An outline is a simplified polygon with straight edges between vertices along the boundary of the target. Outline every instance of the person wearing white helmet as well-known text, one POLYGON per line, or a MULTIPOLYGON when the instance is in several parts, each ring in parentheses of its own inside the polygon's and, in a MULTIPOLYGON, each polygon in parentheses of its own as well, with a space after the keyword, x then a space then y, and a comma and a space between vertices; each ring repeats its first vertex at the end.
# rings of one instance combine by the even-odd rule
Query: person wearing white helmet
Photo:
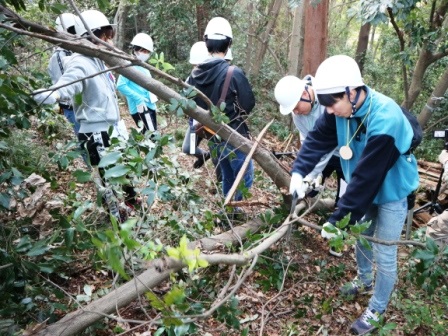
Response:
MULTIPOLYGON (((279 104, 279 110, 282 115, 288 115, 292 114, 293 121, 300 134, 300 141, 303 143, 308 134, 314 127, 317 120, 325 111, 325 107, 318 102, 315 92, 312 86, 312 77, 309 75, 302 80, 295 76, 288 75, 279 80, 275 87, 274 94, 276 99, 279 104)), ((311 173, 308 174, 303 180, 309 183, 303 183, 304 190, 296 196, 303 198, 307 189, 311 185, 318 185, 321 183, 334 172, 336 172, 338 183, 335 202, 337 206, 341 190, 341 184, 345 184, 337 147, 332 152, 322 157, 311 173)), ((312 190, 307 196, 314 196, 318 193, 312 190)))
MULTIPOLYGON (((60 47, 56 47, 50 59, 48 66, 48 70, 52 83, 55 84, 64 72, 65 64, 68 60, 68 57, 72 55, 72 52, 64 49, 60 47)), ((56 18, 56 30, 59 32, 66 32, 75 35, 76 33, 75 28, 75 24, 78 19, 76 15, 69 13, 63 13, 56 18)), ((70 123, 76 136, 78 135, 80 125, 76 120, 72 104, 70 99, 63 101, 59 101, 59 109, 61 114, 63 114, 70 123)))
MULTIPOLYGON (((202 167, 205 162, 210 158, 210 152, 203 151, 199 146, 199 145, 203 138, 197 135, 195 132, 198 122, 192 118, 189 118, 189 126, 185 135, 184 140, 182 147, 182 150, 184 154, 194 155, 197 159, 192 166, 196 169, 202 167)), ((199 64, 203 63, 206 59, 210 57, 206 45, 204 41, 200 41, 193 44, 190 50, 189 58, 189 62, 193 67, 193 69, 199 64)), ((188 77, 186 81, 188 82, 188 77)))
MULTIPOLYGON (((142 135, 148 131, 152 132, 157 130, 156 107, 157 98, 156 95, 132 81, 121 75, 119 75, 117 83, 117 89, 126 97, 130 113, 134 121, 138 127, 142 126, 142 135)), ((153 40, 148 34, 142 33, 138 33, 131 41, 132 52, 136 58, 143 62, 147 61, 154 50, 153 40)), ((142 66, 136 65, 135 68, 145 75, 151 77, 150 71, 142 66)))
MULTIPOLYGON (((192 72, 187 83, 194 86, 202 92, 216 105, 220 98, 228 70, 233 71, 225 99, 225 107, 224 112, 229 119, 228 125, 236 132, 245 137, 249 138, 249 129, 244 116, 251 112, 255 104, 255 99, 250 85, 243 71, 237 67, 230 68, 225 56, 231 46, 233 37, 231 26, 227 20, 221 17, 215 17, 210 20, 205 30, 204 39, 209 53, 211 57, 196 67, 192 72)), ((212 148, 216 151, 222 176, 222 188, 224 196, 228 194, 246 158, 246 154, 226 142, 220 140, 215 135, 212 139, 212 148)), ((253 164, 251 160, 244 176, 244 185, 248 190, 253 184, 253 164)), ((196 101, 199 106, 205 109, 209 108, 205 102, 197 97, 196 101)), ((233 198, 238 201, 243 199, 242 192, 238 190, 233 198)))
MULTIPOLYGON (((303 144, 293 165, 290 193, 302 190, 303 177, 310 173, 323 155, 338 147, 341 159, 341 165, 348 185, 345 193, 338 202, 338 209, 328 218, 321 233, 323 238, 330 239, 344 234, 340 229, 335 227, 336 223, 348 215, 350 225, 360 222, 371 222, 369 227, 361 234, 385 241, 399 241, 408 210, 407 197, 418 187, 419 181, 416 159, 409 150, 413 136, 413 129, 398 104, 390 98, 372 89, 364 83, 358 66, 354 59, 345 55, 336 55, 329 58, 319 65, 313 83, 319 102, 326 107, 326 112, 316 123, 314 130, 309 133, 303 144)), ((397 277, 397 246, 374 243, 368 248, 358 241, 356 245, 356 255, 358 275, 353 281, 340 288, 341 294, 354 296, 373 291, 367 309, 350 327, 352 333, 362 335, 375 329, 375 323, 385 311, 389 302, 397 277), (373 271, 373 261, 376 265, 376 275, 373 271)))
MULTIPOLYGON (((126 140, 128 136, 124 122, 121 120, 115 88, 115 79, 111 72, 107 71, 105 63, 98 58, 75 53, 69 59, 60 78, 50 88, 37 90, 33 94, 34 100, 40 104, 53 104, 57 102, 70 101, 74 109, 76 121, 80 124, 78 139, 83 147, 88 153, 89 164, 93 167, 97 167, 105 148, 110 146, 109 127, 113 128, 112 136, 126 140)), ((115 33, 113 27, 103 13, 96 10, 87 10, 80 14, 93 34, 99 39, 110 44, 115 33)), ((75 24, 76 33, 80 36, 85 36, 95 44, 95 39, 90 39, 86 28, 78 17, 75 24)), ((133 204, 137 201, 135 190, 131 187, 124 187, 128 204, 133 204)), ((117 207, 108 204, 110 213, 120 219, 117 207)), ((99 170, 101 177, 103 172, 99 170)))

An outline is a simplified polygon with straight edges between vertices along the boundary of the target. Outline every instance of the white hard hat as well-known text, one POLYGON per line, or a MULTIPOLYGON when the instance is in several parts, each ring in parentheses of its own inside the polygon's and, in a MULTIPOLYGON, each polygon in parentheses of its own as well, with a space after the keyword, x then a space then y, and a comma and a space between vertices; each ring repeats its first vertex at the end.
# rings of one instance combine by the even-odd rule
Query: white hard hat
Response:
POLYGON ((208 23, 205 30, 204 35, 207 39, 216 40, 221 40, 227 38, 225 37, 233 38, 232 30, 230 24, 225 18, 219 17, 213 17, 208 23))
POLYGON ((289 76, 284 77, 280 79, 275 88, 274 92, 275 98, 279 104, 279 109, 281 114, 286 115, 292 112, 295 107, 300 100, 305 89, 307 84, 307 81, 298 78, 294 76, 289 76))
POLYGON ((151 37, 147 34, 143 33, 138 33, 133 39, 131 42, 131 45, 140 47, 152 52, 154 51, 153 41, 151 37))
POLYGON ((56 22, 55 20, 56 26, 56 30, 59 32, 67 32, 68 29, 76 24, 76 20, 79 18, 75 15, 70 13, 63 13, 57 17, 56 22))
POLYGON ((225 60, 231 61, 233 60, 233 56, 232 53, 231 48, 229 48, 225 56, 224 57, 225 60))
POLYGON ((204 41, 200 41, 193 44, 193 45, 190 50, 190 54, 189 63, 196 65, 202 63, 209 57, 209 53, 205 43, 204 41))
POLYGON ((345 92, 346 88, 353 89, 365 85, 362 79, 361 73, 358 65, 354 59, 345 55, 337 55, 328 58, 320 64, 316 72, 316 75, 313 82, 314 91, 318 94, 328 94, 345 92))
MULTIPOLYGON (((100 28, 110 26, 115 26, 115 24, 110 24, 108 20, 104 14, 99 11, 95 10, 87 10, 83 12, 82 11, 81 15, 90 30, 93 31, 100 28)), ((78 18, 77 18, 75 26, 76 33, 80 36, 84 35, 87 31, 82 21, 78 18)))

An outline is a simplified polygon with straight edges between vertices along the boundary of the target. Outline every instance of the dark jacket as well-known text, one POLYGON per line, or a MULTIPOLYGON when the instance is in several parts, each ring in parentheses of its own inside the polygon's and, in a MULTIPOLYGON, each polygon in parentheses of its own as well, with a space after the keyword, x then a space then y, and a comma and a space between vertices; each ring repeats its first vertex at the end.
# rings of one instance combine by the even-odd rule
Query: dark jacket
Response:
MULTIPOLYGON (((243 118, 235 107, 238 104, 249 115, 255 104, 255 99, 250 85, 243 71, 239 68, 235 67, 226 97, 225 102, 226 102, 225 113, 230 121, 228 125, 242 135, 248 138, 249 129, 243 118)), ((215 106, 221 95, 222 89, 229 65, 228 62, 221 58, 211 58, 194 69, 187 81, 190 85, 194 86, 208 97, 215 106)), ((194 99, 199 107, 209 110, 207 104, 200 98, 194 99)))

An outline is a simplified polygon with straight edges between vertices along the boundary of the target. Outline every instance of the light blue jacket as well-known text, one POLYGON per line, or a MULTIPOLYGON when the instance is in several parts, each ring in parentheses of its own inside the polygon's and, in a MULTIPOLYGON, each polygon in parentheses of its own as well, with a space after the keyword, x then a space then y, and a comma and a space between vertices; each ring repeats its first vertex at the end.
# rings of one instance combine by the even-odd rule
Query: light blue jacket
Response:
MULTIPOLYGON (((120 75, 117 82, 117 90, 125 96, 127 101, 130 114, 137 114, 137 106, 145 103, 149 109, 156 110, 156 105, 155 103, 157 100, 156 96, 146 89, 137 84, 132 81, 121 75, 120 75)), ((147 76, 151 77, 149 70, 140 66, 134 66, 134 68, 138 70, 147 76)))

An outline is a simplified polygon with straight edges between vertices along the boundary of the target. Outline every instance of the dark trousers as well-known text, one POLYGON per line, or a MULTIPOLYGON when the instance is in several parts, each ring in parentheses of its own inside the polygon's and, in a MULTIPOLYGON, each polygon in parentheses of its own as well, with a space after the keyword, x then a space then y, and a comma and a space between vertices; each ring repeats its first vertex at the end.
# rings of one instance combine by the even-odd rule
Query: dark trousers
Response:
POLYGON ((142 134, 144 134, 148 131, 150 131, 150 128, 148 124, 147 117, 148 116, 151 120, 154 127, 154 130, 157 130, 157 124, 156 111, 151 109, 149 109, 141 113, 136 113, 131 115, 134 121, 139 128, 140 126, 140 122, 144 123, 143 124, 143 127, 141 131, 142 134))
MULTIPOLYGON (((81 145, 81 148, 87 151, 89 160, 89 164, 94 167, 98 165, 101 159, 100 152, 105 148, 110 147, 110 139, 108 133, 104 130, 101 134, 102 143, 95 141, 93 133, 78 133, 78 139, 81 145)), ((136 200, 135 199, 136 193, 133 187, 129 185, 124 185, 122 188, 126 195, 126 200, 132 203, 136 200)), ((100 176, 103 180, 103 186, 104 184, 104 169, 100 168, 99 169, 100 176)))

